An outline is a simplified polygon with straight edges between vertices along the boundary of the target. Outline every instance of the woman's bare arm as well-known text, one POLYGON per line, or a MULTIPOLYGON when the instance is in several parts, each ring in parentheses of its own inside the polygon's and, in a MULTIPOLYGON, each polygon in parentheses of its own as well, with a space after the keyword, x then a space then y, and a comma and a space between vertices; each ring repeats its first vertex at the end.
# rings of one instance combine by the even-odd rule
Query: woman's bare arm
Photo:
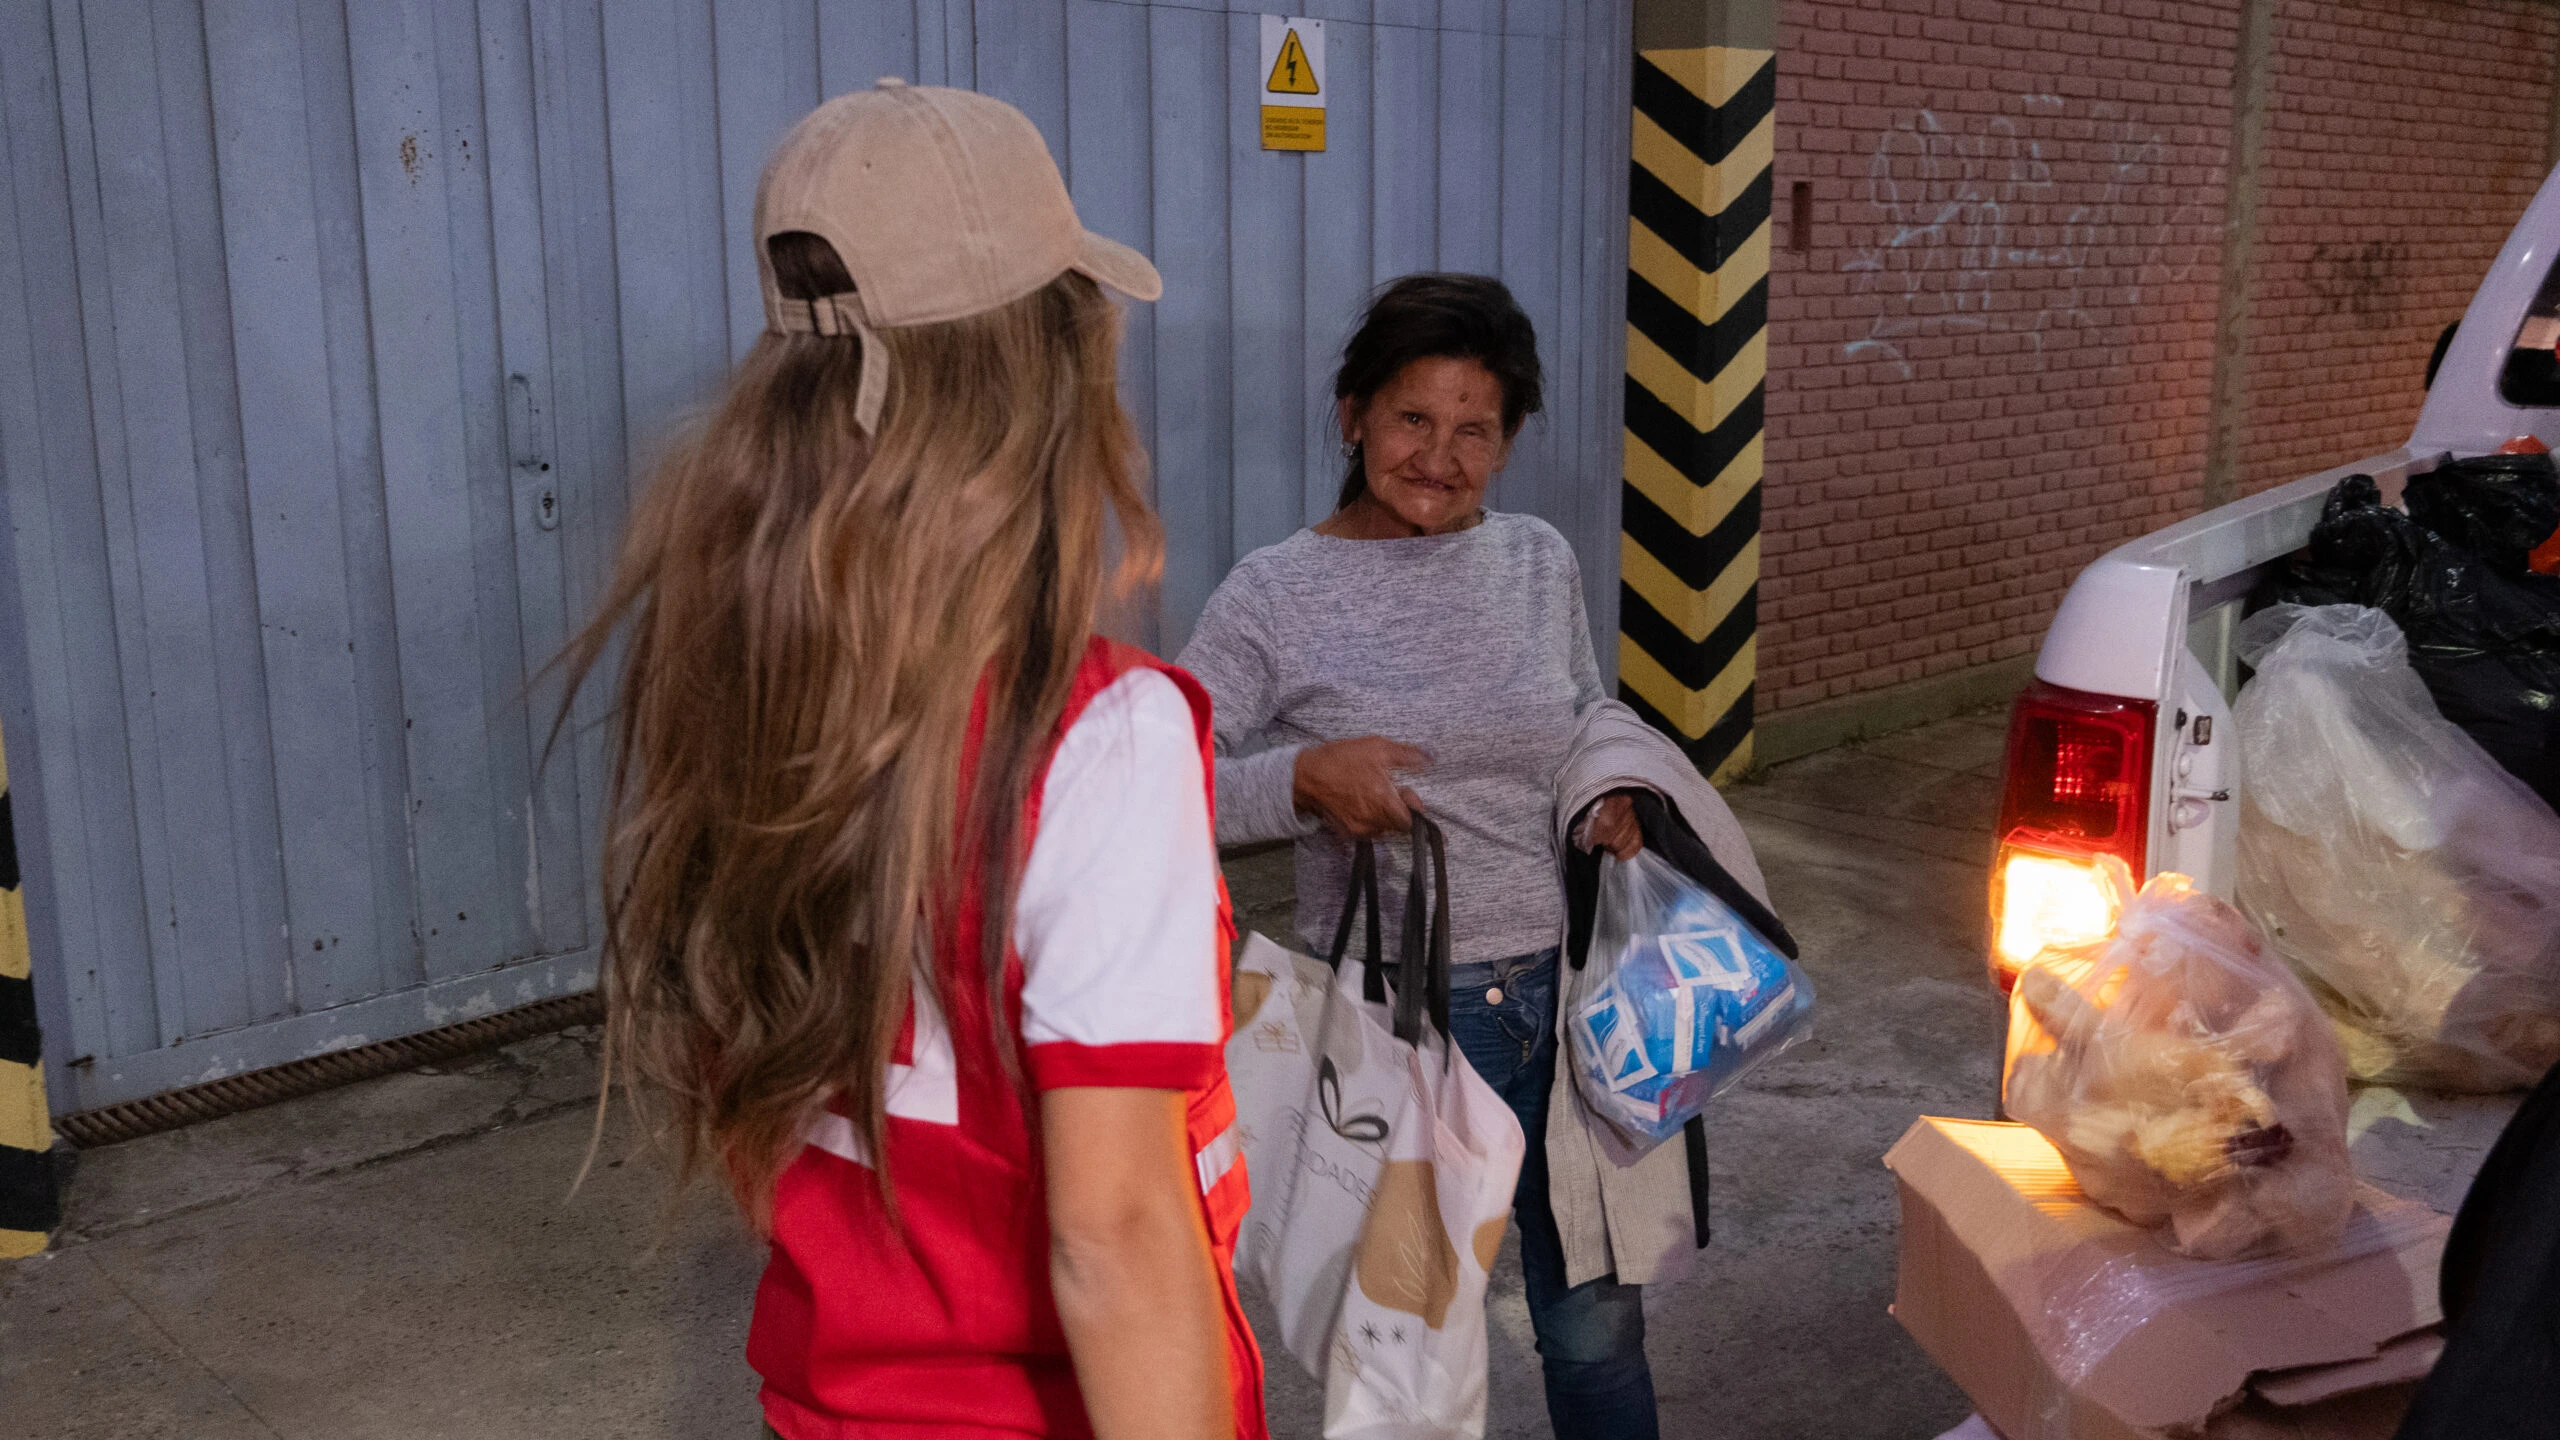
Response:
POLYGON ((1052 1245, 1050 1263, 1053 1292, 1091 1423, 1099 1440, 1232 1440, 1234 1423, 1226 1322, 1185 1129, 1185 1098, 1179 1091, 1066 1087, 1042 1093, 1041 1112, 1052 1245))

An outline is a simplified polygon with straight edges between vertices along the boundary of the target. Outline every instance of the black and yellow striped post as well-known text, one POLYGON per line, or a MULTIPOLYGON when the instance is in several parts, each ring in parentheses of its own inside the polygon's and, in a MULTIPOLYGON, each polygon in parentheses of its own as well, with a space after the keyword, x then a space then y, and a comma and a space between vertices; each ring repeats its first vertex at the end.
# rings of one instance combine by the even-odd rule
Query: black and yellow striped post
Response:
POLYGON ((43 1080, 27 927, 20 889, 21 876, 10 812, 4 742, 0 744, 0 1259, 18 1258, 42 1251, 59 1219, 59 1200, 51 1156, 52 1139, 43 1080))
POLYGON ((1683 746, 1701 770, 1719 781, 1749 768, 1752 746, 1774 132, 1775 64, 1770 49, 1722 46, 1637 50, 1634 61, 1619 670, 1622 698, 1683 746))

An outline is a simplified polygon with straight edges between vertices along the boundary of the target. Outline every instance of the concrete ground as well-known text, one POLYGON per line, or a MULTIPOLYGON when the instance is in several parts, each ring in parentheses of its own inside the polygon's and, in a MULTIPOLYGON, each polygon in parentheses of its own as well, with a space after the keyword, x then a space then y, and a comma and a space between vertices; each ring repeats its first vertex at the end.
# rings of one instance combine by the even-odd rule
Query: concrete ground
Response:
MULTIPOLYGON (((755 1433, 754 1379, 740 1357, 759 1250, 707 1193, 670 1203, 665 1177, 616 1111, 583 1188, 571 1189, 593 1133, 594 1037, 572 1032, 83 1155, 56 1250, 0 1269, 0 1440, 148 1440, 672 1437, 741 1440, 755 1433)), ((1985 878, 2001 737, 1999 717, 1972 716, 1794 762, 1729 791, 1820 992, 1817 1035, 1711 1113, 1715 1241, 1694 1279, 1648 1295, 1651 1348, 1666 1436, 1925 1440, 1956 1424, 1970 1407, 1889 1318, 1896 1220, 1891 1180, 1877 1159, 1917 1114, 1986 1116, 1994 1095, 2001 1011, 1982 978, 1985 878)), ((2505 1107, 2408 1102, 2379 1091, 2358 1104, 2379 1178, 2450 1207, 2505 1107)), ((1491 1435, 1506 1440, 1548 1434, 1515 1257, 1494 1278, 1491 1435)), ((1244 859, 1229 869, 1243 925, 1287 935, 1287 857, 1244 859)), ((1270 1343, 1274 1433, 1313 1438, 1320 1406, 1314 1386, 1270 1343)))

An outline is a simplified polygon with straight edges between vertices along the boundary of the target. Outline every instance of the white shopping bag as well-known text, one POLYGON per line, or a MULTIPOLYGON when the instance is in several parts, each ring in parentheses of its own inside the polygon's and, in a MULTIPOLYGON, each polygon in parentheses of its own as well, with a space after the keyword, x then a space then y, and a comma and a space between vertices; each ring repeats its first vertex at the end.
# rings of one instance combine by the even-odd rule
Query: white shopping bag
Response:
POLYGON ((1364 842, 1333 953, 1342 959, 1356 907, 1368 905, 1368 961, 1336 966, 1250 936, 1234 984, 1236 1025, 1226 1053, 1254 1198, 1238 1245, 1237 1269, 1264 1286, 1279 1313, 1282 1345, 1325 1384, 1327 1440, 1431 1440, 1482 1436, 1487 1408, 1486 1282, 1509 1216, 1525 1145, 1517 1118, 1448 1040, 1446 881, 1437 828, 1418 815, 1401 965, 1392 990, 1379 970, 1374 857, 1364 842), (1427 924, 1421 885, 1434 876, 1439 905, 1427 924))

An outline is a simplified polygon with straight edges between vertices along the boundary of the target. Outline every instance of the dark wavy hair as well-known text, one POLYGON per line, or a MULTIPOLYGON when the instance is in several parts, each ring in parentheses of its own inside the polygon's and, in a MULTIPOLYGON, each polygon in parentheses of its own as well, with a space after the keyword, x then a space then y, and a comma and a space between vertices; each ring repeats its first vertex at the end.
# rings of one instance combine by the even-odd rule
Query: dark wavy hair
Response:
MULTIPOLYGON (((1375 295, 1344 349, 1333 387, 1337 405, 1345 398, 1363 406, 1409 364, 1426 358, 1472 359, 1489 369, 1502 388, 1504 437, 1514 437, 1528 416, 1542 409, 1543 376, 1533 324, 1504 284, 1491 276, 1424 272, 1393 280, 1375 295)), ((1366 491, 1365 457, 1355 448, 1336 508, 1346 507, 1366 491)))

